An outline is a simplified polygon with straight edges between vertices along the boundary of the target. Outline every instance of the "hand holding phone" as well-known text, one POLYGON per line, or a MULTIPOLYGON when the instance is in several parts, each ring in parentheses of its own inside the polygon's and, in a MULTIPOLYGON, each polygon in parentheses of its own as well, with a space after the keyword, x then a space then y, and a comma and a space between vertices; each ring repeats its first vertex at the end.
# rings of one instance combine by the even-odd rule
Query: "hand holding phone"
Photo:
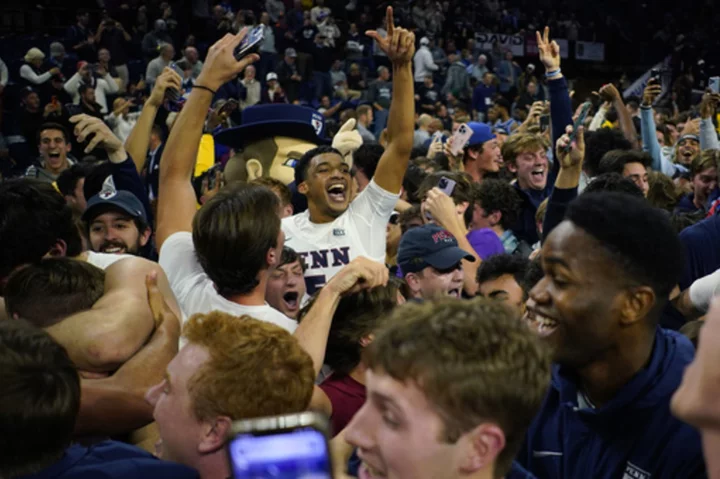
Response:
POLYGON ((712 93, 719 94, 720 94, 720 76, 715 76, 709 78, 708 86, 712 93))
POLYGON ((584 125, 584 123, 592 106, 592 102, 586 102, 581 105, 580 111, 575 120, 572 129, 572 131, 569 135, 569 140, 567 145, 563 146, 561 151, 565 153, 569 152, 572 144, 576 139, 579 128, 584 125))
POLYGON ((259 25, 248 32, 236 49, 234 54, 236 59, 239 60, 252 53, 256 53, 264 40, 263 25, 259 25))
POLYGON ((472 129, 466 124, 463 124, 458 127, 457 131, 453 134, 449 141, 450 143, 450 151, 453 156, 457 156, 464 148, 473 133, 472 129))

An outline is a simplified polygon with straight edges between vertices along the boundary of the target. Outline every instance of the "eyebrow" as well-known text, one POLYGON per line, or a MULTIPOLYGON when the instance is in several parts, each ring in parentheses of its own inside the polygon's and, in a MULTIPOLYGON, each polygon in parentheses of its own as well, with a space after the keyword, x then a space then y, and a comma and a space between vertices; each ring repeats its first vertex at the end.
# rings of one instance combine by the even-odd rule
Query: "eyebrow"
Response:
POLYGON ((506 294, 507 296, 508 292, 507 291, 502 289, 497 289, 499 290, 494 290, 489 293, 488 296, 490 298, 494 298, 502 294, 506 294))
POLYGON ((551 257, 543 257, 543 262, 550 265, 557 265, 562 266, 568 269, 570 269, 570 265, 564 260, 559 258, 550 256, 551 257))
POLYGON ((391 397, 387 395, 375 391, 370 394, 376 401, 382 403, 383 405, 390 406, 397 410, 400 413, 402 413, 402 409, 396 401, 391 397))

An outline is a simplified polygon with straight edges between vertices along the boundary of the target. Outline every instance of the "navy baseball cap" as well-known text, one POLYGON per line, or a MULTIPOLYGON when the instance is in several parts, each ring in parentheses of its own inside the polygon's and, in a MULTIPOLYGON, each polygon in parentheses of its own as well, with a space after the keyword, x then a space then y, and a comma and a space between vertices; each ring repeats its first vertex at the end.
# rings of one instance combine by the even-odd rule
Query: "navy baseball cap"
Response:
POLYGON ((94 218, 110 209, 118 209, 126 213, 133 218, 141 218, 147 223, 147 216, 144 207, 139 199, 130 191, 116 190, 112 176, 108 176, 106 179, 100 192, 89 199, 86 210, 83 212, 82 219, 87 222, 92 221, 94 218))
POLYGON ((324 116, 312 108, 290 104, 268 104, 266 105, 257 105, 246 108, 241 112, 241 122, 239 126, 222 130, 213 136, 216 142, 236 149, 242 149, 246 144, 268 138, 279 136, 294 138, 318 145, 329 144, 330 140, 326 136, 324 116))
POLYGON ((456 265, 462 260, 475 261, 475 257, 459 247, 456 238, 449 232, 434 224, 428 224, 408 230, 404 235, 399 245, 397 260, 403 273, 412 273, 420 271, 429 266, 442 270, 450 268, 456 265))
POLYGON ((477 122, 470 122, 466 124, 471 128, 473 133, 465 146, 468 147, 480 145, 488 141, 496 138, 495 133, 494 135, 490 126, 486 124, 477 122))

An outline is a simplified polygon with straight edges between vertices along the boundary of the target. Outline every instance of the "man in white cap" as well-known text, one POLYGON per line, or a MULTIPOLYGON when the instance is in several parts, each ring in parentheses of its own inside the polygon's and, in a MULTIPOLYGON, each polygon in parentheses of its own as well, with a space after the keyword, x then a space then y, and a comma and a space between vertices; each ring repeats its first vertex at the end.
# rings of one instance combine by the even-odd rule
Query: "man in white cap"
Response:
POLYGON ((266 75, 266 84, 261 96, 261 103, 287 103, 287 99, 283 90, 278 81, 278 74, 271 72, 266 75))
POLYGON ((418 89, 425 79, 426 75, 432 75, 433 72, 437 71, 439 67, 434 63, 431 51, 428 46, 430 42, 428 37, 422 37, 420 41, 420 47, 415 54, 414 59, 414 80, 416 89, 418 89))

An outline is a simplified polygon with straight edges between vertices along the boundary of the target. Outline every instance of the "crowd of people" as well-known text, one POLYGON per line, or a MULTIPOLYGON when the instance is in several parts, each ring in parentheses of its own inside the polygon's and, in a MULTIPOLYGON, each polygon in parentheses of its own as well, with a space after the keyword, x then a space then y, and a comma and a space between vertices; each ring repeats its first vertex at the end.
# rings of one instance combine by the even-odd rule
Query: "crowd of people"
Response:
MULTIPOLYGON (((720 324, 720 221, 718 91, 694 95, 690 72, 664 97, 660 79, 650 78, 640 98, 625 98, 612 82, 583 99, 570 91, 554 30, 499 4, 485 8, 508 29, 536 26, 537 57, 520 67, 511 52, 477 50, 451 4, 424 2, 383 9, 379 24, 356 0, 332 10, 322 2, 267 0, 260 11, 235 10, 229 1, 213 5, 211 19, 183 42, 185 27, 167 3, 135 11, 145 31, 107 14, 95 29, 81 10, 64 43, 30 48, 12 76, 0 61, 0 96, 3 105, 0 200, 0 478, 149 477, 224 479, 235 474, 226 450, 236 421, 314 411, 329 418, 334 478, 720 478, 719 412, 714 404, 720 369, 715 360, 720 324), (259 24, 265 38, 257 51, 238 56, 239 44, 259 24), (133 64, 131 49, 144 58, 140 77, 133 64)), ((552 18, 570 34, 576 18, 552 18)))

